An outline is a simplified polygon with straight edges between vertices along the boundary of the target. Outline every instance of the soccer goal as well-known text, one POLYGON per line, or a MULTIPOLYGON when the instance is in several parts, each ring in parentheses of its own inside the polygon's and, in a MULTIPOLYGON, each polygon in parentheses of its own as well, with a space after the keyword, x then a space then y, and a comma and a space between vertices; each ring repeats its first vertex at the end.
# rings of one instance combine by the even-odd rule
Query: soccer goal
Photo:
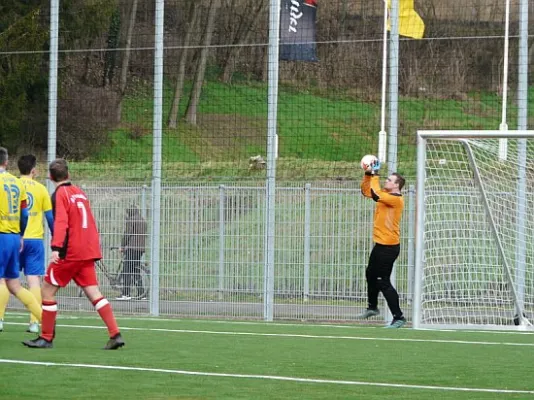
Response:
POLYGON ((462 329, 501 329, 520 330, 533 329, 530 320, 534 315, 534 131, 419 131, 417 136, 418 144, 417 175, 417 237, 413 314, 414 328, 462 329))

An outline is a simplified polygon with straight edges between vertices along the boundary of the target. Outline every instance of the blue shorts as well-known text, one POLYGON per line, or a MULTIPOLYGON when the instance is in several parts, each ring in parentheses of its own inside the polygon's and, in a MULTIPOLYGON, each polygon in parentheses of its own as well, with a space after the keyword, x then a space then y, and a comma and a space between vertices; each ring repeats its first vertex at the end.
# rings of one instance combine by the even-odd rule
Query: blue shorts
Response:
POLYGON ((17 279, 19 276, 20 238, 20 234, 4 233, 0 233, 0 278, 13 279, 17 279))
POLYGON ((45 258, 44 243, 42 239, 24 239, 24 247, 22 253, 20 253, 20 270, 23 271, 26 276, 31 275, 39 276, 43 276, 45 271, 45 258))

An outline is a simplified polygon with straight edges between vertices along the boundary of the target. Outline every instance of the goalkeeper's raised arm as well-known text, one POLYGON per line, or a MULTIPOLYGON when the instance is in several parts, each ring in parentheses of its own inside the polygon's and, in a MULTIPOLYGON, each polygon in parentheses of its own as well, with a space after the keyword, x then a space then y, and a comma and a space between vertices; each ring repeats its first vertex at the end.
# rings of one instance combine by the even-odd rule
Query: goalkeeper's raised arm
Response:
MULTIPOLYGON (((374 176, 378 177, 379 171, 381 164, 377 157, 371 156, 365 156, 368 157, 374 157, 374 161, 368 165, 369 170, 366 170, 365 174, 361 183, 361 192, 364 197, 372 198, 371 185, 371 178, 374 176)), ((362 162, 363 164, 363 159, 362 162)))

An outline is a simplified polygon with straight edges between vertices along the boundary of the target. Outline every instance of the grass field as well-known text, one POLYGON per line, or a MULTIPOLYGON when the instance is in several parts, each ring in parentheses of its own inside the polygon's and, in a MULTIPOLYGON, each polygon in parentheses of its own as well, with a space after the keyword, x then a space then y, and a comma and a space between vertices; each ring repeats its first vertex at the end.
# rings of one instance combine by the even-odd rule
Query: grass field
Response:
POLYGON ((31 335, 25 333, 26 314, 8 314, 5 329, 0 335, 0 362, 2 373, 0 396, 6 399, 116 399, 367 399, 519 399, 534 398, 532 353, 534 346, 532 334, 524 334, 440 331, 390 330, 381 327, 340 325, 282 324, 252 322, 177 320, 138 318, 118 319, 127 345, 114 353, 100 350, 107 339, 106 332, 98 318, 63 315, 58 320, 55 348, 46 350, 26 349, 20 342, 31 335))
MULTIPOLYGON (((174 90, 168 81, 165 86, 163 113, 164 129, 162 142, 163 178, 167 181, 196 178, 215 180, 230 176, 233 180, 263 178, 265 171, 248 170, 248 158, 259 154, 266 157, 267 133, 267 86, 263 83, 239 81, 231 85, 208 79, 204 85, 199 107, 197 125, 192 125, 179 120, 177 128, 167 128, 167 122, 174 90)), ((352 179, 357 175, 359 161, 364 154, 376 152, 380 127, 380 102, 364 101, 339 91, 319 90, 299 91, 292 87, 280 85, 277 127, 279 142, 279 158, 277 162, 277 177, 282 180, 335 178, 352 179)), ((152 90, 150 86, 140 84, 131 89, 124 101, 121 123, 109 132, 108 139, 96 153, 82 162, 71 164, 76 177, 85 179, 100 178, 104 168, 108 178, 122 180, 149 180, 151 175, 153 109, 152 90)), ((399 102, 398 156, 398 171, 407 176, 415 175, 415 134, 418 129, 499 129, 501 110, 501 99, 494 93, 472 93, 463 100, 400 97, 399 102)), ((509 129, 515 129, 517 111, 515 104, 509 106, 509 129)), ((180 107, 180 116, 184 115, 190 88, 187 83, 180 107)), ((529 115, 534 115, 534 101, 529 106, 529 115)), ((534 99, 534 86, 530 91, 530 97, 534 99)))

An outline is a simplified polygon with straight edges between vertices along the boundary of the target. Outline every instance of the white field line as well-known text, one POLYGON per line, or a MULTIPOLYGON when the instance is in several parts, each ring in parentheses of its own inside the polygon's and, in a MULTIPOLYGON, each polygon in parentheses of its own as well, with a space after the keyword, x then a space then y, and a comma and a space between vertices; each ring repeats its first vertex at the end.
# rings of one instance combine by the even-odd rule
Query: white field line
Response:
MULTIPOLYGON (((272 337, 285 338, 327 339, 328 340, 350 340, 383 341, 423 343, 458 344, 472 345, 503 346, 534 347, 534 343, 493 342, 476 341, 454 340, 425 339, 403 338, 390 338, 347 336, 319 335, 299 334, 268 333, 248 332, 217 331, 177 329, 155 328, 144 328, 119 326, 121 331, 163 332, 172 333, 200 334, 219 335, 242 336, 272 337)), ((83 329, 107 329, 103 326, 79 325, 64 324, 56 324, 57 327, 83 329)), ((25 323, 5 322, 6 325, 28 325, 25 323)))
MULTIPOLYGON (((364 325, 360 325, 354 324, 348 325, 321 323, 286 323, 264 322, 244 321, 224 320, 196 319, 163 318, 157 317, 128 317, 118 316, 117 320, 133 321, 168 322, 188 322, 214 324, 243 325, 274 326, 308 327, 317 328, 325 327, 332 328, 343 328, 356 329, 360 328, 371 329, 382 329, 384 326, 364 325)), ((496 334, 517 335, 534 335, 534 332, 510 331, 480 330, 465 330, 443 329, 419 329, 419 331, 451 332, 466 333, 474 333, 494 335, 496 334)), ((77 320, 81 319, 84 320, 93 318, 89 315, 85 316, 58 315, 58 320, 77 320)), ((10 312, 9 316, 13 318, 29 318, 29 314, 20 312, 10 312)))
POLYGON ((166 369, 105 365, 89 364, 65 363, 43 362, 5 359, 0 359, 0 363, 12 364, 35 365, 37 366, 100 369, 127 371, 136 371, 195 376, 202 376, 226 378, 232 378, 251 379, 283 381, 318 384, 347 385, 352 385, 376 387, 413 389, 443 391, 475 392, 509 394, 525 394, 534 395, 534 391, 528 390, 501 389, 436 386, 402 384, 339 380, 318 379, 265 375, 219 373, 166 369))
MULTIPOLYGON (((117 316, 117 320, 147 321, 154 322, 162 321, 165 322, 188 322, 214 324, 254 325, 271 326, 285 326, 308 327, 320 327, 343 328, 359 328, 363 327, 368 328, 382 328, 378 326, 366 325, 346 325, 322 323, 307 323, 303 321, 302 323, 284 323, 252 321, 221 320, 201 319, 159 318, 161 317, 138 317, 134 316, 130 317, 121 316, 117 316)), ((76 320, 81 319, 83 320, 92 318, 89 312, 87 316, 58 315, 57 319, 76 320)), ((29 319, 29 312, 9 312, 9 317, 16 318, 25 318, 29 319)))

